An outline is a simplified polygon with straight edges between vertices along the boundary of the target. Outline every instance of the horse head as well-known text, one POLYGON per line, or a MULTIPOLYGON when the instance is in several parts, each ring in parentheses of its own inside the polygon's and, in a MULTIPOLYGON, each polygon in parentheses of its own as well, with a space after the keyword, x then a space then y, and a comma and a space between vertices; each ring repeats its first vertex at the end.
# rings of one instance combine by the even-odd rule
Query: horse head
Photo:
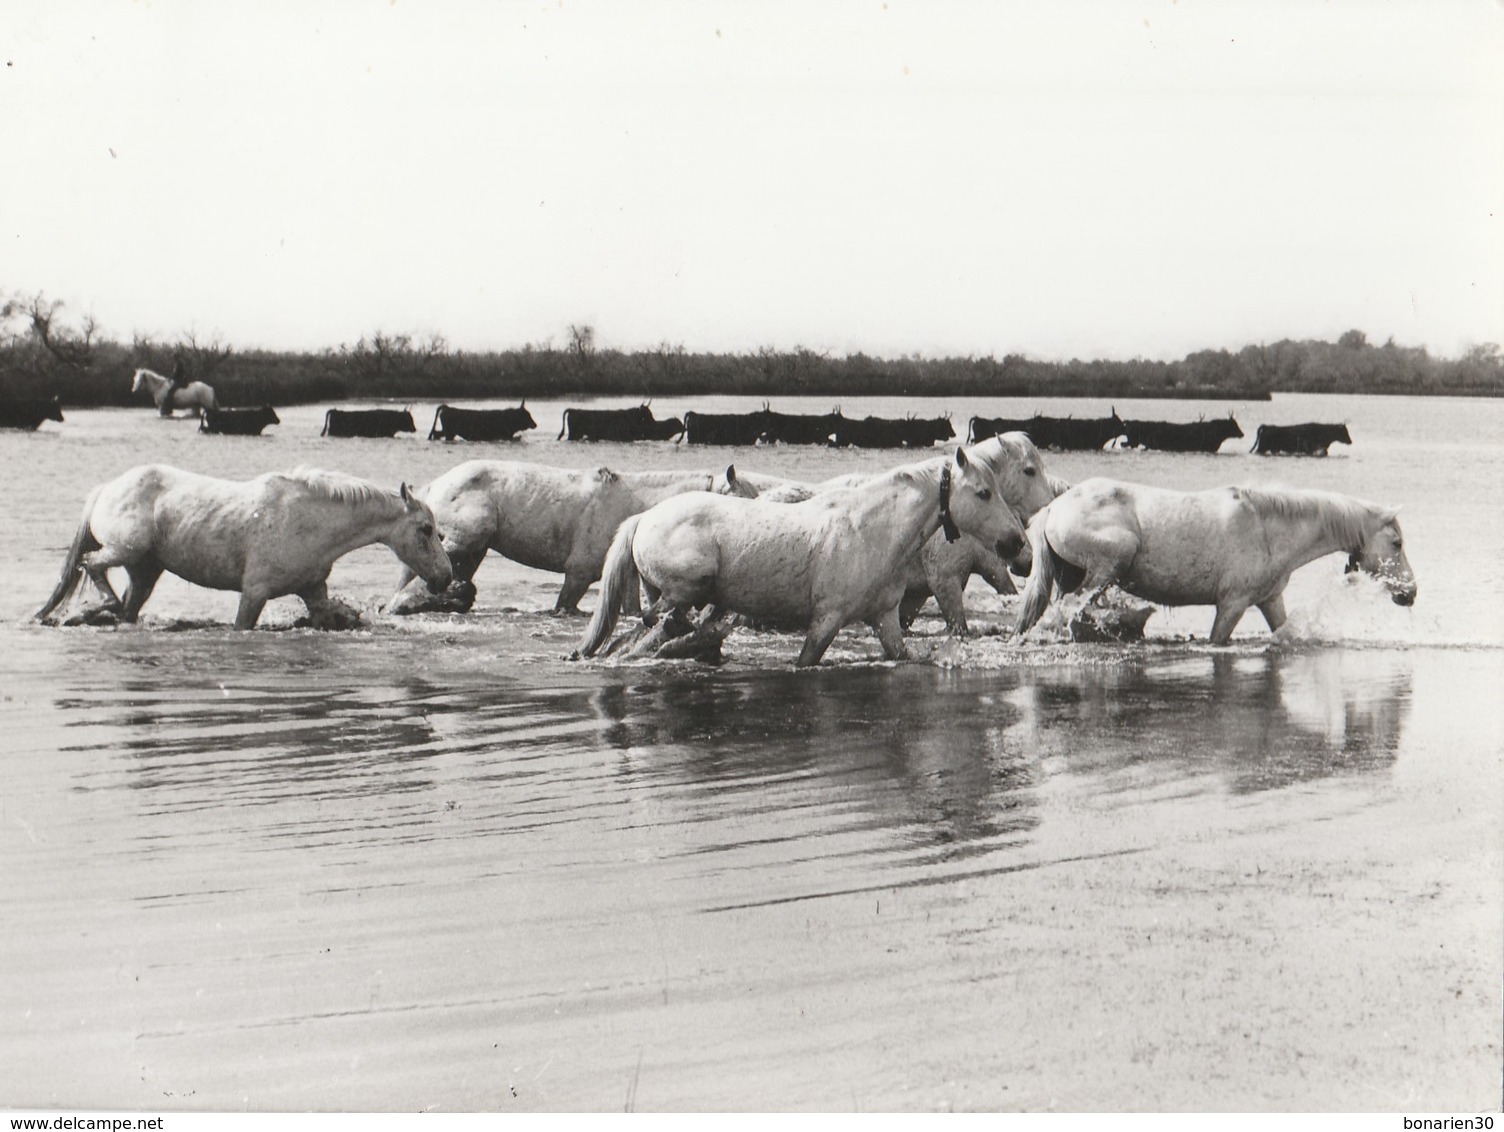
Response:
POLYGON ((1363 572, 1375 577, 1387 590, 1396 604, 1410 606, 1415 602, 1418 590, 1415 577, 1404 551, 1404 540, 1397 518, 1397 509, 1385 511, 1380 523, 1357 550, 1350 553, 1345 573, 1363 572))
POLYGON ((390 536, 383 540, 403 563, 424 579, 430 590, 435 593, 443 592, 453 579, 453 569, 431 508, 414 494, 405 482, 400 485, 399 494, 405 510, 394 524, 390 536))
POLYGON ((145 375, 148 371, 143 368, 137 368, 134 373, 131 389, 132 393, 138 392, 142 389, 145 375))
MULTIPOLYGON (((958 447, 946 463, 941 482, 941 511, 942 523, 953 519, 954 526, 972 535, 1006 559, 1015 558, 1025 547, 1024 531, 1017 516, 1000 489, 996 475, 985 462, 968 458, 965 447, 958 447)), ((951 532, 947 527, 947 539, 951 532)))
POLYGON ((735 496, 745 498, 757 498, 760 493, 756 487, 737 476, 734 464, 729 464, 721 475, 714 477, 712 490, 715 494, 735 496))
POLYGON ((1034 443, 1023 433, 999 434, 979 442, 969 449, 968 454, 973 460, 985 464, 994 474, 1004 497, 1020 519, 1026 521, 1052 501, 1058 493, 1059 482, 1046 471, 1043 458, 1034 443))

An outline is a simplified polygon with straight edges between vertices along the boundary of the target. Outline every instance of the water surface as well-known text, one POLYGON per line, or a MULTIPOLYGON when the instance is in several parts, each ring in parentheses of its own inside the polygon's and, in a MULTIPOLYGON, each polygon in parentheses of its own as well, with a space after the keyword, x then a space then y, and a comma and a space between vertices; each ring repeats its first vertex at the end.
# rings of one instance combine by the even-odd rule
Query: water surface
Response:
MULTIPOLYGON (((1290 632, 1274 643, 1251 616, 1230 649, 1201 646, 1210 610, 1156 613, 1144 646, 1013 646, 1000 635, 954 643, 922 617, 909 664, 887 664, 865 630, 844 633, 818 671, 794 671, 795 635, 734 633, 725 665, 566 663, 583 621, 547 615, 558 580, 492 558, 473 616, 380 617, 397 568, 380 547, 344 559, 330 587, 369 614, 365 630, 331 635, 290 628, 298 603, 276 602, 253 634, 230 630, 236 598, 165 580, 138 627, 50 631, 25 620, 50 591, 89 486, 152 459, 237 477, 302 463, 417 483, 470 456, 636 467, 740 466, 813 478, 902 460, 888 453, 562 444, 539 406, 540 434, 514 446, 318 440, 319 406, 284 411, 281 431, 260 439, 201 437, 148 411, 70 411, 64 428, 0 439, 13 508, 0 538, 0 900, 0 1105, 147 1109, 1091 1108, 1449 1109, 1497 1104, 1504 869, 1501 793, 1500 409, 1492 402, 1280 398, 1239 412, 1244 424, 1348 417, 1357 444, 1326 461, 1113 453, 1048 457, 1070 479, 1098 473, 1189 487, 1282 481, 1399 502, 1422 595, 1411 611, 1343 578, 1335 557, 1296 576, 1290 632)), ((985 631, 1007 623, 1014 601, 972 588, 967 600, 985 631)), ((983 415, 1097 411, 1079 402, 968 404, 983 415)), ((1118 404, 1121 415, 1193 419, 1206 405, 1118 404)), ((881 402, 844 411, 929 414, 947 406, 881 402)))

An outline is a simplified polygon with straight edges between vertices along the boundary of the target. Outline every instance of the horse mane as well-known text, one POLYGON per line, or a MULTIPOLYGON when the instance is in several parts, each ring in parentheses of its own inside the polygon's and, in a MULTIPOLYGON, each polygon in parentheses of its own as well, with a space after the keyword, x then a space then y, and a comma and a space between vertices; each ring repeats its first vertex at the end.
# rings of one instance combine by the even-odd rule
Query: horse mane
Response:
POLYGON ((1384 524, 1385 508, 1354 497, 1333 492, 1289 489, 1285 490, 1239 487, 1235 491, 1263 517, 1298 519, 1314 519, 1321 523, 1323 531, 1347 548, 1360 547, 1376 529, 1384 524))
POLYGON ((391 502, 397 498, 397 492, 348 474, 299 465, 289 472, 272 473, 286 479, 296 481, 333 502, 344 503, 391 502))

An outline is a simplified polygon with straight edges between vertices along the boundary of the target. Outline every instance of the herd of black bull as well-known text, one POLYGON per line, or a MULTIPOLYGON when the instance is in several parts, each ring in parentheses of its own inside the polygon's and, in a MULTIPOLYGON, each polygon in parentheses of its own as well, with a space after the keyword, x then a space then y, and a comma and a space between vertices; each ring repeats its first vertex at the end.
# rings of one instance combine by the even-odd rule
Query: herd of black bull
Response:
MULTIPOLYGON (((955 436, 949 418, 845 418, 838 409, 826 414, 787 414, 772 411, 766 403, 759 411, 735 414, 685 413, 684 418, 655 419, 647 405, 613 410, 566 408, 559 437, 575 441, 624 441, 681 439, 688 444, 747 445, 775 443, 884 448, 926 448, 955 436)), ((1107 418, 970 418, 967 440, 971 444, 1005 432, 1024 432, 1040 449, 1097 450, 1121 438, 1124 446, 1175 452, 1215 453, 1226 440, 1245 436, 1233 417, 1184 423, 1124 420, 1113 411, 1107 418)), ((538 427, 523 403, 514 408, 475 410, 439 405, 427 439, 492 441, 515 439, 519 433, 538 427)), ((1259 454, 1326 455, 1332 442, 1353 443, 1345 424, 1310 423, 1290 426, 1259 425, 1252 451, 1259 454)), ((410 410, 355 410, 329 409, 321 436, 388 438, 417 431, 410 410)), ((273 407, 267 405, 256 408, 203 410, 199 431, 235 435, 259 435, 267 425, 281 423, 273 407)), ((35 430, 44 420, 63 421, 58 399, 0 399, 0 428, 35 430)))

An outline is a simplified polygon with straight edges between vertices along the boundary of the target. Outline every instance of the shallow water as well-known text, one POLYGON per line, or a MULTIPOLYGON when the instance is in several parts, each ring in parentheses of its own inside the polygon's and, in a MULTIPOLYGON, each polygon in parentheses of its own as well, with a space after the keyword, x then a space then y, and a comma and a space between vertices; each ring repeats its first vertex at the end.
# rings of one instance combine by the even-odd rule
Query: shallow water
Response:
MULTIPOLYGON (((1254 615, 1229 650, 1200 646, 1210 611, 1156 613, 1144 646, 1012 646, 998 636, 953 643, 922 617, 910 664, 888 665, 865 630, 844 633, 819 671, 794 672, 795 635, 734 633, 726 665, 565 663, 583 620, 548 616, 557 579, 490 559, 471 617, 381 618, 397 567, 385 549, 361 550, 338 565, 330 588, 368 611, 368 628, 338 635, 290 629, 297 602, 272 603, 262 632, 230 631, 236 598, 165 580, 137 628, 46 630, 24 620, 50 591, 89 486, 152 459, 235 477, 305 463, 414 483, 473 456, 629 467, 739 466, 812 478, 902 461, 891 454, 556 443, 554 406, 531 406, 544 434, 512 446, 318 440, 319 407, 291 409, 265 439, 208 438, 145 411, 75 412, 38 435, 0 435, 12 506, 0 542, 0 735, 0 1013, 0 1105, 126 1108, 1070 1108, 1473 1109, 1497 1105, 1504 868, 1499 529, 1503 413, 1494 402, 1281 398, 1237 409, 1242 424, 1349 418, 1356 445, 1325 461, 1112 453, 1047 457, 1067 479, 1099 473, 1190 487, 1283 480, 1400 503, 1421 596, 1411 611, 1342 578, 1340 559, 1314 564, 1291 585, 1292 632, 1272 646, 1254 615)), ((982 415, 1099 411, 1095 405, 1036 402, 967 405, 982 415)), ((1008 618, 1012 601, 972 587, 967 599, 984 629, 1008 618)), ((1190 419, 1219 405, 1118 404, 1120 415, 1190 419)), ((846 403, 844 412, 933 415, 928 403, 846 403)))

